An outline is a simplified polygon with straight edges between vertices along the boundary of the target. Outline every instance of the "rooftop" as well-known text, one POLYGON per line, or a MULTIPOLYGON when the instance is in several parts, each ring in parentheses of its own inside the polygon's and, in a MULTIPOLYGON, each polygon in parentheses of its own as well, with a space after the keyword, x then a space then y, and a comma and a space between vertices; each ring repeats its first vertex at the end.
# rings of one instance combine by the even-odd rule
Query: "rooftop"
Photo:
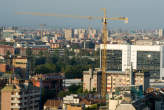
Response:
POLYGON ((17 88, 12 84, 8 85, 7 85, 0 91, 12 91, 17 88))

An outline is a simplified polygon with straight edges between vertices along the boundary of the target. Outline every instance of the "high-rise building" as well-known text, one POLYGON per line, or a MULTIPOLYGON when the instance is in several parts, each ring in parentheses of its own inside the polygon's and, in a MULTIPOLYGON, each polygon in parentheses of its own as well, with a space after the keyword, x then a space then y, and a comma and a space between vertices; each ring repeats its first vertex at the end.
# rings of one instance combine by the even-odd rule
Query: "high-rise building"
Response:
MULTIPOLYGON (((118 88, 125 87, 125 88, 131 86, 129 85, 141 86, 146 90, 148 88, 149 84, 149 73, 146 72, 134 71, 130 69, 126 69, 125 72, 119 71, 110 71, 106 72, 107 80, 107 92, 116 92, 117 87, 118 88)), ((101 91, 101 77, 102 71, 99 69, 91 70, 90 68, 89 71, 84 71, 83 74, 83 90, 86 91, 92 91, 94 90, 98 92, 99 94, 101 91)))
POLYGON ((159 37, 163 37, 164 36, 164 32, 163 29, 159 29, 158 34, 159 37))
MULTIPOLYGON (((15 80, 11 83, 5 86, 1 91, 1 110, 39 110, 40 94, 40 89, 36 87, 35 87, 30 83, 27 81, 26 81, 23 83, 21 83, 21 81, 14 79, 15 80)), ((10 80, 11 82, 11 79, 10 80)))
MULTIPOLYGON (((144 45, 124 45, 112 44, 108 44, 107 47, 107 71, 122 71, 124 72, 127 68, 128 70, 131 64, 132 66, 132 68, 138 70, 145 70, 150 72, 150 77, 153 78, 164 78, 164 46, 160 45, 154 45, 148 46, 144 45)), ((101 51, 103 48, 103 43, 100 47, 101 51)), ((100 60, 100 68, 101 66, 101 58, 100 60)), ((101 57, 101 53, 100 51, 100 55, 101 57)))
POLYGON ((83 71, 83 91, 87 91, 85 90, 90 91, 96 90, 94 91, 100 92, 101 77, 101 73, 100 69, 93 69, 95 70, 89 69, 89 71, 83 71))
POLYGON ((65 39, 68 41, 70 41, 73 36, 73 30, 71 29, 65 29, 64 31, 65 35, 65 39))

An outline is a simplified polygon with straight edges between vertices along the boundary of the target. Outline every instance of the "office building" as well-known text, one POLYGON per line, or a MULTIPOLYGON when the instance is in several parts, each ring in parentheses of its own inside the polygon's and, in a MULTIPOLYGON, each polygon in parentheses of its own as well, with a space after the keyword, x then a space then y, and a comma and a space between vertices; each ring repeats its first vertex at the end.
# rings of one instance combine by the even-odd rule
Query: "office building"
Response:
MULTIPOLYGON (((124 72, 127 68, 128 70, 131 64, 132 66, 132 68, 138 70, 142 70, 151 72, 150 73, 150 77, 153 78, 160 78, 164 77, 164 46, 160 45, 129 45, 111 44, 107 44, 107 71, 122 71, 124 72)), ((103 48, 103 43, 100 47, 101 52, 103 48)), ((101 58, 100 60, 100 68, 101 66, 101 58)), ((100 55, 101 57, 101 53, 100 51, 100 55)))

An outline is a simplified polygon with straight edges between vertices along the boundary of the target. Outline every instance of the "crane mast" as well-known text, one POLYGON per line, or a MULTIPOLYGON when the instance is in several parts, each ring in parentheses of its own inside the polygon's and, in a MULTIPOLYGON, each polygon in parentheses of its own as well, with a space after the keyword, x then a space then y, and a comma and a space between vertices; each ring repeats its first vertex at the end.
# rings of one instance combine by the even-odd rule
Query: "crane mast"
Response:
POLYGON ((103 39, 102 37, 103 44, 102 57, 102 72, 101 87, 101 97, 104 98, 105 98, 106 94, 106 90, 107 92, 106 87, 107 83, 106 74, 106 60, 107 56, 106 55, 107 41, 107 36, 108 38, 107 31, 107 20, 106 13, 106 9, 105 8, 103 9, 104 11, 103 26, 102 33, 103 37, 102 35, 103 39))

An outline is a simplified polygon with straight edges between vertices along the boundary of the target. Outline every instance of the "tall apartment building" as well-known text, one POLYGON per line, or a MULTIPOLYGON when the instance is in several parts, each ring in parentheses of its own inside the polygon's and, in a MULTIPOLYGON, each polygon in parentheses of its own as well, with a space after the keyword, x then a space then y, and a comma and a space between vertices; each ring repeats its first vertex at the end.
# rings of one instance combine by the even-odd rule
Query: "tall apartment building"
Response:
MULTIPOLYGON (((126 69, 129 69, 130 65, 132 65, 132 68, 138 70, 145 70, 150 72, 150 77, 153 78, 164 78, 164 46, 160 45, 129 45, 111 44, 107 44, 107 71, 121 71, 125 72, 126 69)), ((101 52, 103 48, 103 44, 101 44, 100 48, 101 52)), ((101 58, 100 60, 100 68, 101 66, 101 58)), ((100 55, 101 57, 101 53, 100 51, 100 55)))
POLYGON ((158 31, 158 35, 159 37, 163 37, 164 36, 164 32, 163 29, 159 29, 158 31))
POLYGON ((142 86, 144 91, 145 90, 149 87, 149 73, 137 71, 130 71, 129 69, 124 72, 115 71, 117 72, 112 71, 108 72, 107 73, 107 92, 115 92, 116 90, 116 88, 128 87, 132 85, 137 86, 142 86))
MULTIPOLYGON (((115 92, 116 88, 123 87, 127 87, 131 85, 139 86, 143 86, 144 90, 146 90, 148 88, 149 84, 149 74, 141 72, 136 71, 132 71, 129 69, 128 68, 125 72, 117 71, 109 71, 106 73, 107 77, 107 92, 115 92)), ((101 71, 97 69, 98 70, 93 70, 89 69, 89 71, 84 71, 83 74, 83 90, 93 91, 94 87, 95 89, 99 94, 101 91, 101 73, 102 73, 101 71)))
POLYGON ((80 39, 84 39, 86 36, 85 37, 86 33, 86 29, 74 29, 74 37, 76 37, 80 39))
MULTIPOLYGON (((40 89, 36 87, 35 87, 30 83, 27 81, 26 80, 23 84, 21 81, 14 79, 14 81, 13 82, 5 86, 1 91, 1 110, 39 110, 40 94, 40 89)), ((10 81, 11 82, 11 78, 10 81)))
POLYGON ((73 36, 73 30, 71 29, 65 29, 64 31, 65 35, 65 39, 68 41, 70 41, 73 36))
POLYGON ((87 91, 85 90, 90 91, 97 90, 95 91, 100 92, 101 77, 101 73, 100 69, 94 69, 96 70, 89 69, 89 71, 83 71, 83 91, 87 91))

